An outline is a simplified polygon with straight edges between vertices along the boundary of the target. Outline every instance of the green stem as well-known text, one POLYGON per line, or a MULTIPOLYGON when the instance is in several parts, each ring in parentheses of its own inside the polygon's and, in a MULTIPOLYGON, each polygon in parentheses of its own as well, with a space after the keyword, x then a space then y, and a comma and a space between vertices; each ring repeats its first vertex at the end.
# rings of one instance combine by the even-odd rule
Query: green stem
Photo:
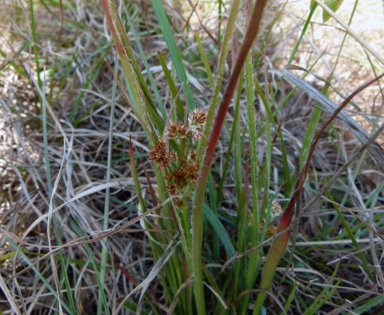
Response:
POLYGON ((239 0, 233 0, 230 13, 228 19, 226 30, 220 52, 219 58, 218 69, 216 75, 216 79, 215 86, 213 94, 208 111, 202 139, 199 148, 198 153, 198 157, 197 161, 200 166, 207 146, 207 142, 211 128, 216 108, 220 101, 220 96, 219 96, 222 85, 223 76, 224 74, 226 61, 230 47, 230 42, 235 25, 241 1, 239 0))
MULTIPOLYGON (((114 117, 115 106, 116 86, 116 82, 114 79, 112 90, 112 98, 110 116, 109 141, 108 145, 107 166, 106 183, 110 182, 111 173, 112 155, 113 139, 114 117)), ((104 246, 102 246, 101 260, 100 277, 100 282, 104 285, 106 267, 107 255, 107 236, 103 240, 104 246)), ((106 189, 105 200, 104 214, 103 231, 107 230, 109 226, 109 213, 110 189, 108 188, 106 189)), ((99 289, 98 310, 98 314, 102 314, 102 291, 104 289, 103 287, 99 289)), ((116 54, 115 59, 114 74, 117 78, 118 64, 118 54, 116 54)), ((107 312, 109 310, 104 310, 107 312)))
MULTIPOLYGON (((251 233, 251 248, 256 247, 259 243, 259 212, 258 175, 257 170, 258 166, 257 149, 257 139, 255 119, 254 100, 254 85, 252 71, 252 61, 251 54, 248 54, 246 63, 247 101, 247 121, 250 134, 250 165, 251 179, 252 201, 252 209, 253 219, 251 233)), ((250 254, 249 261, 247 279, 247 289, 251 289, 253 285, 253 281, 258 260, 259 251, 255 251, 250 254)), ((245 307, 243 307, 241 314, 245 314, 247 304, 249 299, 249 295, 246 295, 244 303, 245 307)))
MULTIPOLYGON (((227 112, 233 96, 241 72, 250 49, 257 34, 266 2, 266 0, 257 0, 253 10, 251 19, 248 27, 235 65, 219 108, 210 134, 207 149, 202 163, 192 207, 192 229, 193 233, 192 248, 192 260, 194 275, 195 276, 194 287, 197 309, 199 315, 205 315, 205 305, 203 279, 201 264, 202 254, 203 228, 203 208, 205 191, 208 175, 215 150, 225 118, 227 112)), ((199 154, 201 153, 199 148, 199 154)))
POLYGON ((37 78, 38 84, 40 88, 42 87, 42 83, 40 75, 40 71, 39 58, 38 53, 39 55, 37 43, 36 28, 34 17, 33 0, 30 0, 30 8, 31 22, 32 38, 34 43, 33 45, 35 58, 36 68, 37 78))

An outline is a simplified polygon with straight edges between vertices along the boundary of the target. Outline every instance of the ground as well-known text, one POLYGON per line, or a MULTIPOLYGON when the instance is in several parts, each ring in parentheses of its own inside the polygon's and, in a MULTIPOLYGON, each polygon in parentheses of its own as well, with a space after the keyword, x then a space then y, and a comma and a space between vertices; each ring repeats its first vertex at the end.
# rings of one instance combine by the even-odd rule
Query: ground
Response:
MULTIPOLYGON (((151 196, 151 183, 156 194, 157 184, 153 163, 147 158, 151 147, 139 120, 116 85, 111 72, 115 71, 121 85, 128 95, 122 67, 101 4, 97 1, 64 1, 16 2, 6 0, 1 5, 0 119, 0 167, 1 177, 0 226, 2 230, 0 254, 2 295, 0 309, 5 315, 16 309, 22 314, 49 314, 58 308, 55 274, 64 282, 62 271, 66 269, 78 314, 97 314, 98 295, 102 284, 112 314, 124 297, 147 278, 158 259, 151 249, 151 235, 144 219, 131 224, 128 229, 116 232, 119 226, 138 216, 139 202, 129 155, 129 140, 131 136, 138 177, 148 210, 153 207, 157 197, 151 196), (98 268, 102 265, 104 240, 93 239, 108 235, 105 283, 98 282, 98 268), (43 256, 62 244, 71 245, 52 255, 53 259, 43 256), (113 130, 111 137, 111 104, 115 104, 113 130), (107 221, 103 213, 106 206, 109 210, 107 221)), ((293 235, 277 271, 271 290, 282 304, 286 303, 294 285, 297 291, 289 308, 290 314, 302 314, 327 285, 334 285, 340 279, 339 287, 319 309, 322 313, 341 314, 348 308, 359 314, 379 314, 383 306, 382 247, 379 242, 383 231, 383 172, 380 146, 383 140, 382 135, 376 139, 378 155, 375 159, 368 151, 351 164, 330 189, 330 195, 324 193, 305 213, 293 235), (350 226, 358 246, 345 225, 350 226), (286 268, 289 261, 294 261, 291 269, 286 268)), ((252 59, 261 58, 252 71, 266 94, 271 96, 271 110, 276 115, 271 137, 275 137, 271 153, 269 194, 260 188, 260 208, 265 206, 267 218, 260 226, 273 236, 281 214, 269 216, 273 205, 285 208, 291 195, 285 193, 284 160, 294 178, 295 152, 300 152, 307 133, 313 126, 314 110, 322 106, 308 96, 307 90, 297 89, 287 98, 295 86, 281 78, 309 13, 309 1, 287 2, 269 1, 257 38, 252 48, 252 59)), ((323 23, 322 10, 318 8, 291 64, 307 69, 317 76, 309 75, 304 80, 320 91, 338 61, 327 97, 337 105, 360 86, 384 72, 383 58, 384 16, 383 3, 378 0, 360 2, 349 26, 360 36, 347 36, 338 60, 345 33, 341 25, 333 20, 323 23)), ((220 23, 218 1, 163 1, 187 74, 196 107, 207 109, 213 92, 194 33, 200 35, 209 66, 215 78, 221 41, 225 31, 231 3, 225 0, 220 23)), ((257 143, 252 143, 247 124, 246 82, 239 100, 240 116, 240 132, 232 149, 229 145, 235 114, 235 102, 230 106, 214 159, 206 203, 214 204, 212 188, 217 191, 222 183, 222 196, 217 205, 218 217, 235 244, 239 237, 234 226, 238 211, 238 173, 244 178, 249 146, 256 145, 261 171, 268 160, 268 137, 264 131, 267 110, 259 94, 254 101, 257 143), (240 171, 236 170, 236 146, 241 157, 240 171)), ((173 67, 171 57, 151 1, 127 1, 128 8, 118 2, 118 13, 124 16, 127 9, 136 34, 123 18, 135 57, 156 103, 161 100, 168 114, 171 110, 173 97, 157 55, 161 53, 175 80, 177 90, 181 88, 173 67), (151 87, 140 48, 148 62, 158 92, 151 87)), ((303 208, 363 145, 341 120, 335 120, 322 135, 314 155, 303 191, 303 208)), ((383 99, 381 85, 374 83, 359 93, 345 109, 346 114, 364 128, 368 135, 373 134, 382 124, 383 99)), ((221 244, 218 255, 213 254, 216 230, 205 222, 204 260, 213 274, 229 260, 226 246, 221 244)), ((157 301, 162 312, 171 306, 158 275, 150 284, 145 298, 157 301)), ((236 44, 240 47, 246 29, 246 7, 244 3, 237 19, 236 44)), ((355 2, 346 0, 336 13, 347 25, 355 2)), ((228 81, 236 53, 231 52, 227 60, 222 93, 228 81)), ((265 304, 269 314, 281 313, 278 305, 272 297, 265 304)), ((212 315, 216 305, 214 295, 207 291, 207 308, 212 315)), ((147 220, 155 226, 164 218, 161 212, 147 220)), ((223 287, 230 272, 228 267, 217 281, 223 287)), ((66 287, 61 285, 61 296, 69 304, 66 287)), ((248 309, 253 308, 256 292, 251 292, 248 309)), ((328 112, 321 115, 320 125, 332 114, 328 112)), ((180 93, 181 102, 185 105, 188 95, 180 93)), ((144 311, 151 312, 150 303, 144 303, 144 311)), ((249 193, 248 210, 252 210, 252 197, 249 193)), ((137 303, 141 295, 133 295, 132 300, 137 303)), ((306 72, 292 71, 301 78, 306 72)), ((260 255, 267 256, 269 244, 260 255)), ((166 236, 176 232, 162 230, 166 236)))

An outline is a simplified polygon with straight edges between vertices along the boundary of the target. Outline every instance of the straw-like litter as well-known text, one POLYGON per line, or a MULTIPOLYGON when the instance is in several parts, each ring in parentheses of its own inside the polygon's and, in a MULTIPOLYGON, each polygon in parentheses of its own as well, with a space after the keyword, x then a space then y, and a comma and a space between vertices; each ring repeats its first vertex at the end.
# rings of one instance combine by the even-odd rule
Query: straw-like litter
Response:
MULTIPOLYGON (((120 92, 116 92, 110 181, 106 183, 108 144, 113 77, 104 59, 99 60, 111 37, 100 4, 91 2, 63 2, 63 27, 60 31, 61 8, 35 4, 35 17, 41 70, 45 67, 45 86, 41 90, 37 76, 28 3, 5 0, 1 12, 1 51, 5 54, 0 62, 0 170, 1 174, 0 231, 0 286, 2 290, 0 310, 3 314, 49 314, 64 308, 54 295, 60 290, 65 304, 67 297, 64 287, 58 282, 62 268, 57 252, 60 247, 67 262, 78 314, 96 314, 99 285, 93 263, 100 264, 104 238, 108 236, 107 250, 140 285, 135 286, 120 269, 114 268, 112 260, 107 262, 105 293, 112 314, 128 314, 122 301, 131 299, 148 312, 145 297, 153 298, 162 311, 171 314, 176 304, 167 300, 159 281, 164 266, 178 245, 177 240, 172 241, 157 262, 150 250, 148 235, 145 231, 144 219, 156 220, 163 217, 154 213, 155 208, 141 162, 148 171, 150 180, 156 191, 156 180, 152 165, 148 158, 149 144, 145 133, 120 92), (139 179, 149 211, 140 213, 129 161, 129 140, 131 136, 139 179), (102 227, 106 188, 110 190, 109 225, 107 231, 102 227), (46 122, 40 114, 41 101, 46 108, 46 122), (59 233, 60 245, 55 235, 54 215, 59 233), (25 41, 31 43, 18 54, 25 41), (50 72, 55 61, 57 66, 54 73, 50 72), (41 130, 45 122, 47 127, 47 134, 41 130), (55 48, 60 32, 62 41, 55 48)), ((330 199, 313 199, 323 186, 370 138, 383 123, 382 114, 383 101, 380 86, 374 85, 356 98, 354 104, 339 115, 342 124, 335 123, 322 138, 315 153, 305 189, 303 207, 313 200, 300 221, 293 259, 298 266, 277 269, 277 274, 297 283, 296 291, 310 304, 324 287, 333 287, 329 282, 331 273, 321 266, 333 266, 341 261, 337 276, 345 275, 337 291, 340 303, 331 300, 322 306, 322 311, 337 315, 375 295, 382 298, 384 282, 381 272, 383 251, 381 238, 365 227, 355 230, 361 249, 357 251, 346 234, 339 240, 334 239, 343 228, 330 199), (358 253, 363 253, 378 276, 372 281, 363 269, 358 253), (324 231, 333 226, 338 227, 325 236, 324 231)), ((253 51, 256 55, 271 22, 275 27, 262 55, 263 65, 255 73, 261 84, 275 90, 282 75, 286 77, 276 95, 275 110, 293 88, 291 83, 304 89, 295 91, 278 115, 287 151, 288 162, 293 171, 295 162, 294 153, 300 150, 316 102, 321 102, 329 115, 341 101, 336 92, 324 97, 317 89, 318 80, 304 81, 283 68, 301 30, 303 15, 299 18, 288 4, 277 21, 272 20, 283 6, 271 0, 253 51)), ((353 162, 336 180, 332 192, 338 200, 346 199, 340 209, 347 221, 357 224, 349 210, 361 217, 378 234, 383 235, 383 159, 382 139, 379 135, 368 149, 369 154, 353 162)), ((185 32, 175 35, 185 63, 196 104, 204 108, 208 105, 211 93, 202 62, 197 61, 198 51, 194 38, 194 31, 204 34, 203 41, 214 74, 218 53, 216 43, 205 31, 217 36, 217 9, 208 10, 210 2, 198 4, 190 20, 191 5, 180 4, 179 10, 164 0, 164 5, 176 28, 185 32)), ((150 2, 141 1, 140 5, 133 4, 135 15, 133 21, 138 32, 145 33, 140 39, 162 100, 168 111, 172 105, 171 93, 157 60, 157 50, 165 54, 170 71, 172 63, 150 2)), ((343 70, 335 72, 334 87, 346 96, 363 82, 375 77, 364 52, 357 56, 356 48, 349 57, 345 51, 340 67, 345 70, 351 57, 365 60, 357 67, 354 62, 349 77, 345 78, 343 70)), ((312 39, 306 36, 293 63, 306 69, 320 56, 329 31, 327 27, 316 22, 310 32, 312 39), (325 30, 323 39, 317 38, 322 26, 325 30)), ((221 202, 218 209, 226 229, 233 232, 225 222, 237 212, 233 159, 230 159, 221 202)), ((272 152, 272 182, 269 191, 282 206, 286 200, 281 187, 282 149, 277 140, 272 152)), ((221 139, 217 147, 213 168, 223 171, 230 133, 223 129, 221 139)), ((332 48, 311 71, 326 79, 337 48, 332 48)), ((244 153, 249 149, 249 133, 243 129, 246 124, 246 94, 241 97, 241 129, 244 133, 244 153)), ((261 131, 265 109, 259 97, 255 105, 257 130, 261 131)), ((266 140, 262 133, 257 142, 260 166, 265 162, 266 140)), ((225 273, 232 267, 224 254, 222 261, 212 264, 211 268, 225 273)), ((286 287, 282 285, 281 290, 274 290, 276 300, 284 305, 287 299, 286 287)), ((113 68, 116 52, 113 44, 105 59, 113 68)), ((294 315, 304 312, 296 295, 292 304, 294 315)), ((239 19, 238 26, 240 41, 245 30, 244 19, 239 19)), ((268 303, 271 312, 280 312, 278 305, 272 298, 268 303)), ((234 112, 232 106, 227 115, 227 124, 232 125, 234 112)), ((212 177, 217 186, 221 181, 220 172, 215 172, 212 177)), ((120 63, 118 69, 121 86, 125 86, 120 63)), ((228 80, 231 63, 229 59, 224 80, 228 80)), ((171 231, 162 231, 170 240, 176 235, 171 231)), ((372 47, 383 57, 383 47, 372 47)), ((256 291, 250 294, 250 304, 256 295, 256 291)), ((376 69, 384 69, 375 59, 376 69)), ((137 59, 142 66, 139 53, 135 50, 137 59)), ((185 287, 192 282, 191 278, 186 280, 185 287)), ((184 103, 187 96, 179 94, 184 103)), ((207 307, 214 307, 214 302, 209 302, 207 307)), ((375 41, 368 36, 365 41, 375 41)))

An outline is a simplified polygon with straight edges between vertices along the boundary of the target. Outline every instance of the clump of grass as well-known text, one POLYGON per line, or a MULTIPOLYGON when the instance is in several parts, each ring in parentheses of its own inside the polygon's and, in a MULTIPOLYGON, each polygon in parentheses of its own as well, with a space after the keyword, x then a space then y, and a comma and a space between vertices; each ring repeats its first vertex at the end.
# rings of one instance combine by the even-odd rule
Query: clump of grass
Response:
MULTIPOLYGON (((31 35, 18 51, 12 48, 8 55, 24 57, 26 46, 33 49, 33 65, 17 58, 4 61, 2 71, 9 69, 30 82, 36 91, 34 109, 12 99, 15 94, 11 84, 2 105, 5 131, 2 164, 7 180, 3 184, 2 269, 0 285, 13 313, 22 314, 38 312, 105 314, 135 313, 140 314, 241 314, 282 313, 313 314, 319 310, 337 314, 345 310, 359 314, 379 309, 383 301, 381 288, 384 282, 380 268, 378 242, 383 240, 379 229, 383 222, 381 211, 383 179, 379 177, 372 189, 361 170, 369 163, 384 164, 383 150, 376 141, 384 127, 368 117, 372 132, 368 133, 354 120, 347 105, 359 106, 355 98, 371 84, 381 97, 382 57, 335 14, 339 2, 330 9, 317 0, 312 2, 299 35, 283 62, 284 69, 280 74, 270 60, 268 49, 283 50, 275 40, 273 31, 290 4, 271 6, 276 15, 267 23, 267 0, 248 1, 243 9, 241 1, 204 3, 204 10, 218 9, 218 35, 201 24, 201 32, 196 32, 191 18, 195 13, 200 24, 204 22, 194 6, 186 22, 159 0, 153 0, 144 9, 133 1, 118 3, 102 0, 103 10, 78 6, 77 18, 90 13, 89 19, 69 19, 74 2, 42 2, 40 9, 54 18, 58 37, 55 54, 45 57, 44 51, 53 52, 39 41, 50 37, 40 29, 36 3, 29 2, 29 19, 18 19, 28 12, 12 7, 16 14, 8 16, 16 29, 19 23, 30 23, 31 35), (293 65, 300 52, 319 12, 318 5, 326 12, 325 20, 332 18, 346 30, 329 75, 324 79, 315 74, 316 79, 325 83, 320 93, 303 79, 314 71, 325 54, 321 53, 304 69, 293 65), (369 52, 368 59, 372 74, 361 86, 345 96, 334 86, 348 33, 369 52), (304 94, 318 103, 306 119, 303 133, 295 138, 292 133, 300 114, 286 114, 289 107, 299 103, 304 94), (349 150, 343 135, 349 131, 360 143, 349 150), (330 86, 344 100, 335 103, 330 100, 330 86), (142 41, 161 37, 161 45, 142 41), (294 70, 306 70, 302 78, 293 75, 294 70), (72 42, 77 42, 75 50, 67 49, 72 42), (228 14, 222 30, 224 8, 228 14), (352 271, 360 271, 357 279, 351 276, 352 271), (90 45, 89 38, 96 42, 98 49, 90 45), (298 86, 305 94, 294 92, 298 86), (321 165, 322 156, 329 160, 321 165), (338 161, 328 161, 335 155, 338 161)), ((352 23, 358 2, 356 2, 347 24, 352 23)))

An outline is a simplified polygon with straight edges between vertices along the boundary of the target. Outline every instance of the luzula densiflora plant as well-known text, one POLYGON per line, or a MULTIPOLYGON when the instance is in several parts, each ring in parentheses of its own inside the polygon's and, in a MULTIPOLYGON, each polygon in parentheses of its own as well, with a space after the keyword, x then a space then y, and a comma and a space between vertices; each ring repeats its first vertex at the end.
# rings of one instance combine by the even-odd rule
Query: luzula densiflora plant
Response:
MULTIPOLYGON (((166 279, 160 271, 160 280, 172 308, 166 312, 181 314, 192 313, 194 309, 198 315, 206 314, 202 256, 203 248, 204 225, 203 210, 205 200, 206 186, 216 148, 228 109, 231 103, 240 77, 247 59, 247 81, 250 87, 249 92, 251 96, 255 93, 254 85, 264 104, 269 104, 256 78, 252 76, 252 56, 249 52, 255 40, 267 0, 256 0, 253 6, 248 2, 248 25, 242 44, 220 103, 220 94, 225 65, 229 50, 228 45, 235 26, 241 0, 233 0, 224 38, 221 45, 213 96, 208 111, 191 108, 188 115, 184 115, 183 104, 175 102, 180 116, 178 121, 172 107, 169 114, 172 120, 165 122, 165 109, 161 107, 163 117, 160 116, 135 58, 125 29, 112 0, 101 0, 111 32, 117 48, 130 90, 130 99, 126 98, 134 114, 148 136, 150 148, 148 157, 154 164, 158 195, 161 203, 162 213, 161 220, 152 221, 160 229, 173 234, 174 238, 152 232, 150 242, 155 259, 161 261, 174 240, 178 235, 183 249, 177 248, 177 254, 168 256, 169 264, 164 264, 166 279), (194 299, 195 308, 191 307, 194 299)), ((315 138, 310 148, 308 156, 300 173, 290 200, 281 217, 272 246, 270 247, 262 278, 257 288, 262 289, 258 294, 253 313, 255 315, 259 314, 279 262, 287 246, 294 209, 305 181, 311 159, 316 143, 329 120, 315 138)), ((175 57, 175 51, 180 55, 167 17, 160 0, 151 0, 165 40, 171 53, 173 65, 177 71, 183 70, 181 56, 175 57)), ((257 256, 250 255, 248 276, 251 280, 243 288, 243 292, 249 292, 254 286, 254 274, 252 270, 256 268, 257 256)), ((209 270, 205 267, 204 272, 221 304, 224 300, 222 294, 209 270)), ((260 234, 256 209, 253 213, 245 212, 249 223, 253 225, 254 236, 260 234)), ((256 130, 253 130, 254 137, 251 158, 256 159, 251 170, 252 179, 257 178, 256 130)), ((340 7, 342 0, 326 0, 325 4, 334 12, 340 7)), ((136 189, 142 208, 146 208, 143 202, 136 172, 131 172, 136 178, 136 189)), ((221 309, 225 313, 225 307, 243 296, 234 289, 235 294, 228 298, 229 302, 221 309)), ((247 255, 261 246, 257 236, 252 241, 252 250, 247 251, 247 255)), ((184 88, 184 95, 190 106, 193 101, 192 93, 188 94, 184 88)), ((311 15, 317 6, 317 1, 311 0, 311 15)), ((250 111, 250 126, 254 121, 254 112, 250 111)), ((244 298, 245 304, 240 313, 244 314, 248 304, 244 298)), ((178 73, 180 84, 186 84, 181 75, 178 73)), ((131 167, 135 167, 132 149, 131 156, 131 167)), ((325 22, 329 16, 325 11, 322 18, 325 22)), ((250 98, 250 110, 253 104, 253 98, 250 98)), ((272 115, 268 114, 265 119, 272 119, 272 115)), ((176 88, 172 81, 173 94, 176 88)), ((179 102, 177 94, 172 96, 179 102)), ((297 45, 305 32, 306 25, 297 45)), ((281 211, 276 204, 275 211, 281 211)), ((147 220, 147 225, 151 224, 151 220, 147 220)), ((258 186, 252 182, 252 187, 258 186)), ((259 200, 253 200, 256 205, 259 200)), ((237 258, 242 257, 240 252, 237 258)), ((234 286, 238 285, 235 280, 234 286)))
MULTIPOLYGON (((189 280, 193 280, 193 295, 197 313, 202 315, 206 313, 202 262, 203 224, 203 209, 205 189, 215 148, 232 98, 247 57, 258 31, 266 0, 257 0, 253 7, 244 40, 216 115, 214 113, 219 101, 218 94, 222 85, 223 71, 228 51, 228 43, 235 26, 240 1, 234 0, 228 23, 231 27, 225 35, 221 49, 219 70, 216 79, 215 97, 211 103, 208 113, 201 109, 192 109, 187 117, 179 117, 180 121, 174 120, 166 124, 160 116, 139 68, 122 22, 113 1, 101 0, 111 32, 123 66, 130 92, 130 99, 125 97, 132 110, 148 136, 150 147, 149 158, 154 164, 154 168, 160 200, 163 206, 164 221, 165 229, 169 232, 176 230, 170 223, 171 216, 182 245, 181 255, 184 259, 182 263, 172 254, 170 258, 170 265, 164 265, 167 276, 166 281, 162 275, 160 280, 170 302, 176 300, 175 313, 184 314, 192 311, 192 292, 189 280), (192 196, 192 208, 188 202, 192 196)), ((168 33, 161 28, 171 51, 177 47, 160 1, 153 0, 152 4, 163 27, 168 24, 168 33)), ((150 242, 156 260, 161 260, 165 246, 169 246, 173 243, 169 238, 152 233, 150 242)), ((139 198, 142 202, 140 186, 135 184, 139 198)), ((208 269, 204 269, 208 279, 214 280, 208 269)), ((216 287, 216 296, 222 299, 220 290, 216 287)), ((172 57, 174 62, 177 69, 177 61, 172 57)), ((130 164, 135 167, 134 161, 130 164)))

